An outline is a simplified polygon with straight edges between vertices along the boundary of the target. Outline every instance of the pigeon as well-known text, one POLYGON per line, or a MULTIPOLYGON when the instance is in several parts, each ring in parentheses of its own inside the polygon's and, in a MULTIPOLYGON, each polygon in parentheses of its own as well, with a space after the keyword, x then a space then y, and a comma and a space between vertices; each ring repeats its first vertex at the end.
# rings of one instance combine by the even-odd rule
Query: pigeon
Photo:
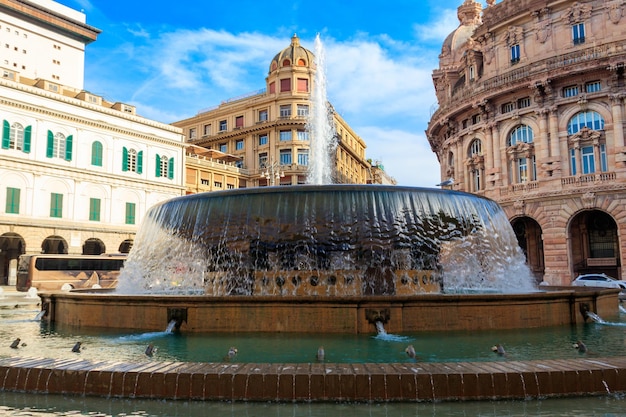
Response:
POLYGON ((82 342, 78 341, 80 342, 76 342, 72 349, 72 352, 79 353, 80 353, 81 349, 82 342))
POLYGON ((506 353, 504 347, 500 344, 496 344, 498 345, 492 346, 491 350, 501 356, 504 356, 506 353))
POLYGON ((17 349, 19 346, 21 340, 22 339, 18 338, 11 343, 10 347, 14 349, 17 349))
POLYGON ((406 347, 405 351, 408 356, 413 359, 417 358, 416 357, 416 353, 414 348, 413 345, 410 345, 406 347))
POLYGON ((232 360, 237 355, 238 351, 236 347, 230 347, 230 348, 225 359, 228 361, 232 360))
POLYGON ((573 344, 573 347, 576 349, 581 353, 583 353, 587 352, 587 348, 585 344, 582 341, 578 340, 577 342, 573 344))
POLYGON ((451 176, 449 179, 435 185, 441 187, 450 186, 454 184, 454 180, 451 176))
POLYGON ((152 357, 155 352, 156 352, 156 348, 155 348, 153 343, 150 343, 145 350, 145 354, 149 357, 152 357))
POLYGON ((325 357, 325 351, 323 346, 320 346, 317 351, 316 355, 316 359, 321 362, 323 362, 325 357))

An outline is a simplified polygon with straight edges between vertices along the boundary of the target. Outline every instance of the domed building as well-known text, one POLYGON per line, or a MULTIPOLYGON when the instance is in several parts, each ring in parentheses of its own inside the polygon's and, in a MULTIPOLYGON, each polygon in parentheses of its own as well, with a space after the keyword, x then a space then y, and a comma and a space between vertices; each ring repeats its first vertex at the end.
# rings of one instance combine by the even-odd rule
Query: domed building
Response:
POLYGON ((451 188, 485 196, 498 202, 506 212, 537 281, 557 285, 569 285, 577 275, 585 273, 604 273, 619 279, 623 277, 621 264, 626 255, 626 152, 624 140, 624 64, 626 60, 626 22, 624 4, 619 0, 564 1, 510 0, 488 0, 485 8, 473 0, 466 0, 458 9, 459 27, 445 39, 433 77, 439 107, 431 118, 426 133, 432 149, 440 161, 442 179, 454 179, 451 188))
MULTIPOLYGON (((300 44, 300 39, 294 35, 289 46, 282 50, 270 61, 265 89, 221 102, 219 106, 201 111, 195 116, 172 124, 182 128, 188 142, 187 175, 187 193, 224 189, 274 185, 293 185, 306 183, 309 161, 310 139, 306 126, 311 108, 311 97, 316 71, 314 54, 300 44), (218 172, 213 168, 224 162, 223 167, 230 167, 230 171, 218 172), (208 160, 212 164, 201 164, 208 160)), ((333 176, 334 182, 361 184, 371 182, 377 167, 371 165, 365 158, 366 144, 337 113, 332 111, 338 143, 333 176)))

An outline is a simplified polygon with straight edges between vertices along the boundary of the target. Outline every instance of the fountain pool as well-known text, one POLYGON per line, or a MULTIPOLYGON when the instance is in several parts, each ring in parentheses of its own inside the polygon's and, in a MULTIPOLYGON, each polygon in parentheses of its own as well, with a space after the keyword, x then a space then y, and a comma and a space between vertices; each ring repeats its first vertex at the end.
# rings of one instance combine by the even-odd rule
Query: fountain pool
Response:
MULTIPOLYGON (((497 340, 469 343, 471 332, 489 332, 492 339, 505 334, 526 334, 529 340, 545 328, 583 325, 590 311, 604 318, 618 315, 618 290, 579 288, 535 288, 506 216, 494 201, 464 193, 404 187, 368 186, 302 186, 206 193, 177 198, 152 207, 142 225, 115 292, 41 293, 44 323, 79 334, 112 332, 113 341, 123 333, 158 333, 174 322, 177 335, 153 342, 171 345, 160 350, 166 361, 130 360, 122 363, 99 362, 98 358, 109 357, 104 351, 88 361, 89 349, 78 358, 8 358, 0 362, 0 370, 5 369, 4 386, 39 392, 87 393, 111 397, 299 401, 376 401, 517 398, 625 391, 626 375, 622 359, 598 348, 601 361, 578 357, 569 347, 532 356, 523 344, 497 340), (502 361, 485 348, 503 342, 512 353, 502 361), (406 345, 413 344, 421 361, 407 362, 403 352, 406 345), (371 337, 381 327, 401 340, 382 341, 371 337), (312 357, 321 343, 327 348, 326 363, 316 363, 312 357), (237 361, 224 360, 228 345, 238 345, 237 361), (441 335, 456 332, 463 337, 449 341, 441 335), (196 353, 178 357, 180 349, 196 353), (265 344, 267 353, 253 350, 265 344)), ((571 344, 572 333, 560 337, 565 346, 571 344)))

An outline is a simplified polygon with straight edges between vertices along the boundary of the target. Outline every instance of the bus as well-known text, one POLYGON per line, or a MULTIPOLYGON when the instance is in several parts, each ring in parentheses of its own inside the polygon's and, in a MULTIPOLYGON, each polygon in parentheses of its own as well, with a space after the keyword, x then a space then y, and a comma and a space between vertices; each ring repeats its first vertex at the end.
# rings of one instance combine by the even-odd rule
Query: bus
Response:
POLYGON ((115 288, 119 275, 127 256, 126 254, 82 255, 49 254, 38 254, 34 255, 20 255, 18 263, 16 285, 16 290, 26 292, 32 287, 38 290, 52 290, 86 288, 115 288))

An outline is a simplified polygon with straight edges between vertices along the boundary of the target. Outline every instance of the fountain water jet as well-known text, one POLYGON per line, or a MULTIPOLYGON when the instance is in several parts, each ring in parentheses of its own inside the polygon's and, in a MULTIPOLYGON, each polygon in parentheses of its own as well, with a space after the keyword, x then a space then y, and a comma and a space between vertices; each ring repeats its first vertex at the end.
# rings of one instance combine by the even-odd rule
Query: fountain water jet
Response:
POLYGON ((325 52, 319 34, 315 37, 315 64, 316 70, 312 95, 311 99, 312 103, 312 107, 307 124, 307 129, 310 134, 311 148, 310 146, 309 170, 307 178, 307 184, 323 185, 332 183, 332 163, 337 145, 335 128, 331 109, 327 100, 326 87, 325 58, 325 52))

